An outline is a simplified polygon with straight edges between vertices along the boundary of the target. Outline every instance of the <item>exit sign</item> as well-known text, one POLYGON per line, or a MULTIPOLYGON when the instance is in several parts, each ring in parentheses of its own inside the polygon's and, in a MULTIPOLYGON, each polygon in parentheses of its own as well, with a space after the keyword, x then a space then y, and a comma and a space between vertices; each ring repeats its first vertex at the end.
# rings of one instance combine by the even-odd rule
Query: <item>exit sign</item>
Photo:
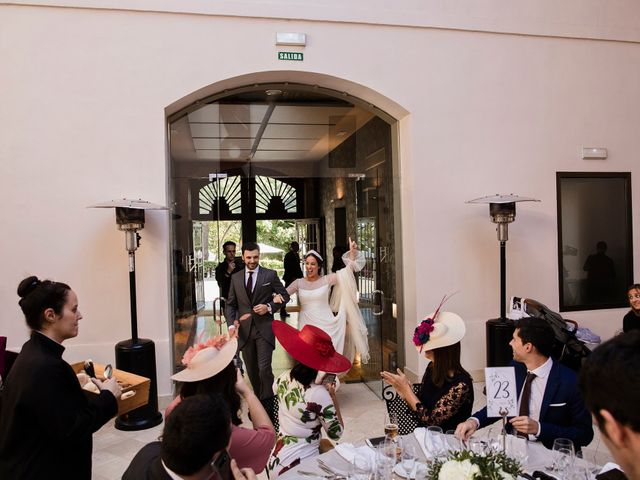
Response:
POLYGON ((300 61, 303 61, 303 53, 299 52, 278 52, 278 60, 300 61))

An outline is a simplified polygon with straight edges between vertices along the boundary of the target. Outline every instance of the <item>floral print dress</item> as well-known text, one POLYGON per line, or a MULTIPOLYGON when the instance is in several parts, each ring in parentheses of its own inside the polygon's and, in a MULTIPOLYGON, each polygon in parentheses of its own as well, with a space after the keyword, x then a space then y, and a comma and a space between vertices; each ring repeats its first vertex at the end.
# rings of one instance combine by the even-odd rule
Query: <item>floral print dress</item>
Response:
POLYGON ((342 426, 339 422, 331 397, 324 386, 313 384, 307 389, 300 383, 290 377, 290 371, 286 371, 277 378, 274 383, 274 390, 279 400, 279 422, 280 426, 275 448, 269 463, 269 469, 277 475, 298 464, 302 459, 319 454, 319 445, 323 428, 329 438, 333 440, 339 439, 343 432, 342 426))

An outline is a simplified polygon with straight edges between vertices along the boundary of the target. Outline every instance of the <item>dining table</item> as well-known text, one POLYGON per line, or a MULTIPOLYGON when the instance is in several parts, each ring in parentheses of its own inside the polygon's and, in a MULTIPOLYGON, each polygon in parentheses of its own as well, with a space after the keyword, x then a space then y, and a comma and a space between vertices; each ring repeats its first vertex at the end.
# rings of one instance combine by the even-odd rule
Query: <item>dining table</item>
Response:
MULTIPOLYGON (((276 478, 283 480, 301 479, 305 478, 313 480, 312 474, 317 474, 318 479, 332 480, 332 476, 326 469, 326 465, 335 473, 333 480, 339 480, 343 477, 348 478, 351 468, 351 464, 344 455, 344 451, 350 451, 363 448, 370 449, 372 455, 375 451, 371 447, 366 445, 365 440, 352 444, 346 444, 347 448, 338 447, 320 455, 307 458, 294 467, 276 478), (321 468, 321 463, 325 464, 325 469, 321 468), (338 452, 343 451, 343 456, 338 452)), ((523 466, 525 473, 530 474, 537 471, 545 472, 553 478, 553 473, 549 472, 549 466, 554 464, 553 451, 548 449, 539 442, 522 440, 526 445, 526 461, 523 466)), ((413 445, 416 455, 416 461, 424 465, 421 472, 426 472, 429 459, 424 444, 418 440, 420 428, 415 432, 401 437, 403 445, 413 445)), ((394 469, 393 480, 406 478, 394 469)), ((580 458, 575 458, 576 465, 587 465, 587 462, 580 458)), ((424 478, 424 473, 421 474, 409 478, 424 478)))

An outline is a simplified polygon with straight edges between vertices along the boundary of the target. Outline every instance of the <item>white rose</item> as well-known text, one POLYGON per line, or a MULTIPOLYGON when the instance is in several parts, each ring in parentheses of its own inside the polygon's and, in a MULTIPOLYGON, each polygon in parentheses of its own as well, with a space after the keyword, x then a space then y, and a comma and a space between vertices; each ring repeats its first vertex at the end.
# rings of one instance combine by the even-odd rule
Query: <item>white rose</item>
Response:
POLYGON ((476 465, 472 464, 469 460, 459 461, 451 460, 443 464, 439 473, 438 480, 473 480, 475 475, 480 473, 480 468, 476 465))
POLYGON ((505 472, 501 469, 498 473, 503 480, 515 480, 517 479, 513 476, 505 472))

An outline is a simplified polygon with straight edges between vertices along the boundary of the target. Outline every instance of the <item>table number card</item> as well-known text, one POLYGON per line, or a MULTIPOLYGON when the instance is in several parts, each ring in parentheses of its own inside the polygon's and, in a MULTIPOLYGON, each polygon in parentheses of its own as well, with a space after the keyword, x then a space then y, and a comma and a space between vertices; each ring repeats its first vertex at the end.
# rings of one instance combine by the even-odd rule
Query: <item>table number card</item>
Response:
POLYGON ((485 370, 485 375, 487 395, 487 417, 502 417, 501 412, 507 411, 506 416, 510 417, 517 416, 517 399, 514 367, 487 367, 485 370))

